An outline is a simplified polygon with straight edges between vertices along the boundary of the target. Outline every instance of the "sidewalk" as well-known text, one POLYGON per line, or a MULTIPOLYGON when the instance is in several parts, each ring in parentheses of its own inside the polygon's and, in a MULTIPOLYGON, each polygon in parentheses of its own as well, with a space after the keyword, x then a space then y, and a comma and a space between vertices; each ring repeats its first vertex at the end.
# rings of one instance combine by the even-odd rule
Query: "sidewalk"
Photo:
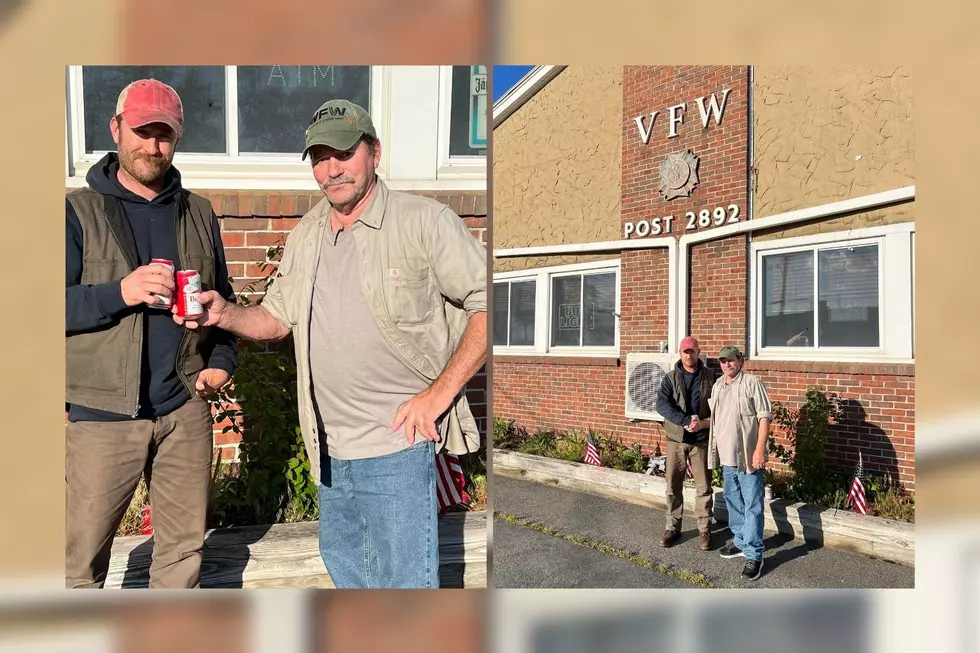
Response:
POLYGON ((715 550, 704 553, 697 548, 695 522, 685 518, 682 541, 667 550, 658 545, 666 523, 663 511, 494 474, 492 481, 494 587, 741 587, 790 588, 913 588, 915 569, 829 548, 808 549, 802 541, 767 532, 764 575, 757 582, 744 581, 739 577, 745 559, 723 560, 716 550, 731 534, 723 525, 718 525, 715 550))

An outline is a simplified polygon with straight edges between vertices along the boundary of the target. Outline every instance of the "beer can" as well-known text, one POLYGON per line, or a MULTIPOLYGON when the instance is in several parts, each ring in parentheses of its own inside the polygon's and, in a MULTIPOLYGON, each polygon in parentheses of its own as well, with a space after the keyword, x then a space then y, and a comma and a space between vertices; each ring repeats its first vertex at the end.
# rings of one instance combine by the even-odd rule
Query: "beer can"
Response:
MULTIPOLYGON (((157 299, 156 304, 147 304, 152 308, 169 310, 173 306, 171 297, 159 294, 154 294, 157 299)), ((159 258, 152 258, 150 261, 150 265, 157 265, 165 267, 169 269, 172 276, 175 271, 175 265, 171 260, 159 258)), ((170 277, 173 281, 173 276, 170 277)))
POLYGON ((764 488, 765 499, 768 501, 773 501, 773 491, 771 485, 765 485, 764 488))
POLYGON ((183 270, 176 273, 177 299, 177 315, 182 318, 189 318, 200 317, 203 313, 203 308, 197 300, 197 296, 201 291, 201 278, 199 272, 195 270, 183 270))

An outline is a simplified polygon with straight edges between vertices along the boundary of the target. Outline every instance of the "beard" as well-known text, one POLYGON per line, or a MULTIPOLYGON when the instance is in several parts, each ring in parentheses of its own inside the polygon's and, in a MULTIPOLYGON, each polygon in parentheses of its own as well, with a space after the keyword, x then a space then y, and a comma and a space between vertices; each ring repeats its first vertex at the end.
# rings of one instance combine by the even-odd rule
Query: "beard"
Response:
POLYGON ((147 185, 154 183, 165 175, 171 164, 170 160, 164 157, 153 157, 138 151, 120 152, 120 166, 132 177, 142 184, 147 185))

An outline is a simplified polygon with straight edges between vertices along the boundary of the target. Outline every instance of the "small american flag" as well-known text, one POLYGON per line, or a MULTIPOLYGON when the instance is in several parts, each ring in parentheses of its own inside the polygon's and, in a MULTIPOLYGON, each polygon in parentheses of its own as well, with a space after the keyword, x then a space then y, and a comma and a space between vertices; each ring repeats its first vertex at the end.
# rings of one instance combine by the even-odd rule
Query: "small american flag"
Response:
POLYGON ((595 440, 593 434, 590 432, 587 437, 587 443, 584 460, 585 463, 597 466, 601 466, 601 463, 596 446, 595 440))
POLYGON ((691 465, 690 455, 688 454, 686 457, 686 475, 693 478, 694 476, 693 469, 691 465))
POLYGON ((437 453, 436 458, 437 482, 437 494, 439 513, 445 513, 449 508, 468 504, 470 497, 464 490, 466 483, 460 462, 456 455, 449 453, 437 453))
POLYGON ((859 450, 859 460, 851 486, 848 497, 848 503, 853 506, 856 511, 861 514, 866 515, 868 511, 866 502, 865 489, 861 480, 861 476, 863 476, 863 463, 861 453, 859 450))

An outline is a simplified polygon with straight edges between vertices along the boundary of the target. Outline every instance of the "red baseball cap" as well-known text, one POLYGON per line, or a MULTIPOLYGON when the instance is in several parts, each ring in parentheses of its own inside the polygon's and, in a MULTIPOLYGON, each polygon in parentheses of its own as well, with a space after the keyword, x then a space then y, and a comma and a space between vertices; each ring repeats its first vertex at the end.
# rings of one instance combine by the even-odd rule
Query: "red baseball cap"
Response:
POLYGON ((129 84, 119 95, 116 107, 116 115, 122 115, 125 122, 131 129, 157 122, 168 125, 175 133, 176 137, 181 138, 183 131, 183 112, 181 100, 173 88, 155 79, 143 79, 129 84))
POLYGON ((682 339, 679 346, 679 351, 682 352, 688 349, 694 349, 699 350, 699 346, 697 340, 693 337, 689 336, 682 339))

